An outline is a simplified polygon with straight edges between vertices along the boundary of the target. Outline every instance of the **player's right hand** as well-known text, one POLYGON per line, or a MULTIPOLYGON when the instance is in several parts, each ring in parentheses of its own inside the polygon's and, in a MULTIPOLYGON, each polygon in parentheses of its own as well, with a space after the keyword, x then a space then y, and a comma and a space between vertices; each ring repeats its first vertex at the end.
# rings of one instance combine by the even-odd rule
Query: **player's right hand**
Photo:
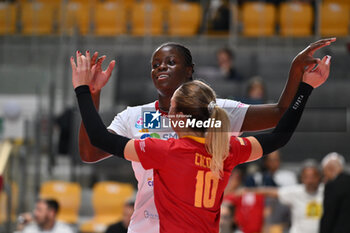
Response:
POLYGON ((304 82, 310 85, 314 88, 316 88, 323 84, 328 78, 330 69, 330 64, 331 56, 327 55, 320 61, 316 67, 315 67, 311 65, 305 70, 303 77, 303 82, 304 82))
POLYGON ((320 62, 320 58, 314 58, 313 56, 316 51, 326 46, 327 46, 336 41, 336 40, 335 36, 334 38, 330 38, 322 39, 312 43, 297 55, 294 59, 292 64, 293 66, 294 67, 298 69, 302 72, 304 72, 305 67, 312 65, 314 65, 320 62))

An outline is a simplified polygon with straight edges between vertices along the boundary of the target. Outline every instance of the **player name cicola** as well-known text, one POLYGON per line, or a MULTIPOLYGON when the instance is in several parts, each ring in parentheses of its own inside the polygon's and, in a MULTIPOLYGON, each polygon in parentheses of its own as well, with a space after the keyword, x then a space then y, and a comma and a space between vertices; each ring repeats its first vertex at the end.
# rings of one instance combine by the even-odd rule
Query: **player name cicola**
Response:
POLYGON ((187 118, 186 120, 181 120, 173 121, 170 119, 163 119, 163 124, 161 125, 165 128, 169 128, 171 127, 178 128, 176 127, 183 128, 220 128, 221 126, 221 121, 219 120, 215 120, 215 118, 209 118, 209 119, 204 121, 195 119, 196 118, 191 119, 187 118))

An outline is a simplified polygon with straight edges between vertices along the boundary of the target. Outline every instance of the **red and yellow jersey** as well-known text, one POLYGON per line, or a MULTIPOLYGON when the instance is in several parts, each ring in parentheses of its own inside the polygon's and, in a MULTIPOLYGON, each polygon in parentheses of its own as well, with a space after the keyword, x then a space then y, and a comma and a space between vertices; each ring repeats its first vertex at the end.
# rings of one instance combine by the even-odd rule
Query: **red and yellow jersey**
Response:
POLYGON ((148 138, 144 140, 135 140, 135 148, 137 152, 141 163, 144 169, 154 169, 154 188, 155 202, 159 216, 161 233, 168 232, 219 232, 220 206, 223 198, 223 194, 232 170, 235 166, 248 160, 251 152, 251 145, 249 141, 243 138, 231 137, 230 144, 231 144, 230 153, 224 164, 224 174, 222 179, 214 178, 210 170, 211 155, 207 153, 204 144, 204 138, 190 137, 185 137, 178 139, 163 140, 148 138))

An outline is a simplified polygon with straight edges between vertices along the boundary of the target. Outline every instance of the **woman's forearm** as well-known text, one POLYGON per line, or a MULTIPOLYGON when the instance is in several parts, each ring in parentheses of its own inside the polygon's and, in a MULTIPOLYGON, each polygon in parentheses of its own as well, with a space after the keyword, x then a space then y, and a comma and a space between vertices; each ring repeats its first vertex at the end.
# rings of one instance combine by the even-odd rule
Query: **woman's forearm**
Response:
POLYGON ((92 145, 101 149, 102 150, 114 155, 124 158, 124 149, 127 143, 131 139, 118 135, 114 134, 108 131, 106 127, 103 123, 94 105, 89 88, 86 84, 81 86, 78 86, 75 90, 83 123, 92 145))
POLYGON ((268 154, 282 147, 289 141, 297 126, 299 122, 305 106, 308 98, 312 91, 313 87, 306 83, 302 82, 299 86, 298 90, 292 102, 287 110, 279 122, 274 130, 270 133, 260 134, 255 136, 262 148, 264 154, 268 154))

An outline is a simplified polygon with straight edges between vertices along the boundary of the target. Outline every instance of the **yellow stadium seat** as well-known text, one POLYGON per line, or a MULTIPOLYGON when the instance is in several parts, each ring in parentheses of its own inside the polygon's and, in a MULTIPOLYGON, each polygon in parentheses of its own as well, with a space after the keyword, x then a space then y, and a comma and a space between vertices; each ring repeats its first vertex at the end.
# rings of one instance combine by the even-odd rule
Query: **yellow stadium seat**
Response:
POLYGON ((59 203, 60 207, 57 218, 61 221, 68 223, 76 223, 78 219, 78 214, 80 206, 81 198, 81 188, 79 184, 75 183, 60 181, 49 181, 42 184, 40 192, 40 198, 50 199, 54 199, 59 203))
POLYGON ((96 5, 94 17, 95 17, 94 24, 95 22, 95 35, 110 36, 126 33, 126 9, 124 5, 116 2, 105 2, 103 3, 99 3, 96 5))
POLYGON ((276 10, 273 4, 268 3, 256 2, 245 2, 242 7, 242 12, 243 34, 245 36, 269 36, 274 35, 275 30, 276 14, 276 10))
POLYGON ((36 2, 47 3, 47 4, 51 4, 55 6, 59 6, 61 4, 65 2, 65 0, 36 0, 36 2))
POLYGON ((201 8, 199 4, 195 3, 175 3, 170 6, 169 11, 169 34, 175 36, 186 36, 195 35, 198 31, 200 25, 201 19, 201 8))
POLYGON ((324 3, 335 3, 347 5, 350 5, 350 1, 348 0, 323 0, 324 3))
POLYGON ((3 2, 1 3, 0 4, 0 35, 8 34, 12 34, 16 32, 16 18, 17 16, 16 12, 16 8, 15 4, 12 4, 3 2))
POLYGON ((172 2, 172 0, 141 0, 141 2, 145 3, 149 3, 154 4, 160 6, 164 8, 165 6, 165 8, 170 7, 170 6, 172 2))
POLYGON ((26 35, 44 35, 51 34, 53 31, 54 13, 54 9, 52 4, 43 3, 39 2, 35 2, 31 3, 29 2, 21 4, 21 13, 22 29, 22 33, 26 35))
POLYGON ((313 15, 313 10, 311 4, 298 2, 287 2, 280 5, 279 18, 280 28, 280 34, 284 36, 308 36, 312 34, 312 28, 314 16, 313 15))
POLYGON ((99 1, 100 0, 68 0, 68 2, 73 3, 75 3, 88 4, 92 5, 99 1))
POLYGON ((131 8, 132 6, 137 0, 103 0, 105 1, 101 1, 107 3, 107 2, 111 2, 120 4, 125 6, 127 10, 131 8))
POLYGON ((71 35, 76 31, 74 30, 78 30, 80 34, 85 35, 89 33, 90 25, 90 17, 91 11, 90 13, 91 8, 90 8, 89 4, 84 4, 76 2, 70 2, 66 4, 65 4, 62 11, 62 9, 61 8, 60 15, 60 22, 62 23, 61 27, 62 27, 64 33, 67 34, 71 35))
POLYGON ((93 195, 92 200, 94 211, 94 215, 93 219, 81 225, 80 230, 82 232, 104 232, 107 226, 120 220, 122 216, 123 207, 126 201, 132 197, 134 191, 132 185, 115 182, 110 182, 106 181, 97 183, 93 188, 93 195))
POLYGON ((349 34, 349 22, 350 16, 349 7, 346 5, 339 4, 335 3, 324 3, 321 7, 321 15, 320 30, 320 34, 323 36, 348 36, 349 34))
MULTIPOLYGON (((18 190, 18 186, 16 183, 12 183, 11 188, 11 204, 12 202, 11 211, 11 221, 15 221, 17 216, 16 213, 18 206, 19 199, 18 198, 19 193, 18 190)), ((7 213, 8 209, 8 196, 7 194, 4 190, 0 192, 0 224, 2 224, 8 221, 7 213)))
POLYGON ((133 35, 139 36, 150 35, 158 35, 162 34, 163 24, 163 14, 162 7, 158 5, 154 4, 146 3, 134 3, 131 9, 131 19, 132 27, 131 31, 133 35))

